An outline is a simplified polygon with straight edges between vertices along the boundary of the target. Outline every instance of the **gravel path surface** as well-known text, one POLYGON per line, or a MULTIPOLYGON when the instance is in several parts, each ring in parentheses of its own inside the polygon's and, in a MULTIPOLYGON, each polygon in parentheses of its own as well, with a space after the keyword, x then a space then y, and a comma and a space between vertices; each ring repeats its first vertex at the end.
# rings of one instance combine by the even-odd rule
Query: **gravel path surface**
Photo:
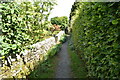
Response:
POLYGON ((68 41, 66 42, 62 45, 61 50, 58 54, 58 64, 56 70, 56 74, 55 78, 71 78, 71 73, 70 64, 70 60, 67 49, 68 41))

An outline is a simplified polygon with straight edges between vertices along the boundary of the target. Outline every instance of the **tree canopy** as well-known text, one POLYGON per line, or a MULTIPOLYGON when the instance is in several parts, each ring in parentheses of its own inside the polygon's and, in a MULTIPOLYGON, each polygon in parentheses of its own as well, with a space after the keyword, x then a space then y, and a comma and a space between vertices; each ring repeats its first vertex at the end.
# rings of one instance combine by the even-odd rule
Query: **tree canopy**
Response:
POLYGON ((67 16, 64 16, 60 17, 55 17, 51 18, 51 22, 54 26, 54 24, 59 25, 61 25, 61 29, 65 29, 67 27, 68 21, 68 17, 67 16))

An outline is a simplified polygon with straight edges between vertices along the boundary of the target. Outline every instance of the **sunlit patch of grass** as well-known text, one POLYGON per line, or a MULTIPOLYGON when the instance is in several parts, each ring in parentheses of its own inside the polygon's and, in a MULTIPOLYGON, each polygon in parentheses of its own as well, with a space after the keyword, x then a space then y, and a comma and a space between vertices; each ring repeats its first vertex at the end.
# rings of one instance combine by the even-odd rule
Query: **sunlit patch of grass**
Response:
POLYGON ((69 47, 68 48, 68 52, 70 56, 71 61, 71 65, 72 77, 75 78, 87 78, 87 71, 83 61, 82 60, 76 53, 76 52, 69 47))

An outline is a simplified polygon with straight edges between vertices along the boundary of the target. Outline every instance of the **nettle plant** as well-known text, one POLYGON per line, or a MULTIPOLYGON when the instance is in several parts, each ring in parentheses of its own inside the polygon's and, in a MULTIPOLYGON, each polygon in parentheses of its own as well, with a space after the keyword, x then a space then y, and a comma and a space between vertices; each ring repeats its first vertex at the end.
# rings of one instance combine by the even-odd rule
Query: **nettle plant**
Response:
POLYGON ((16 58, 16 54, 20 55, 20 53, 26 49, 28 48, 26 46, 30 45, 36 42, 40 39, 43 29, 45 29, 45 25, 43 23, 47 20, 51 10, 53 9, 54 2, 33 2, 35 3, 27 2, 22 2, 19 4, 18 4, 15 2, 1 2, 0 7, 0 12, 1 16, 0 28, 2 31, 1 39, 0 50, 0 56, 8 61, 8 56, 10 56, 16 58))

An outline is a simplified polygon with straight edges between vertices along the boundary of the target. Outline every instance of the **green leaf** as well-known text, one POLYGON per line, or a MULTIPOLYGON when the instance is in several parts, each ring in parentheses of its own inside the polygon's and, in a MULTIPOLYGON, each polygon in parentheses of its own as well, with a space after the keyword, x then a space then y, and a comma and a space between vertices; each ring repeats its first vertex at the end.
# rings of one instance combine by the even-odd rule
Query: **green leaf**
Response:
POLYGON ((112 23, 113 24, 118 24, 118 21, 117 20, 113 20, 112 23))
POLYGON ((0 53, 2 56, 5 55, 4 51, 2 50, 0 50, 0 53))
POLYGON ((12 15, 14 13, 14 9, 12 9, 11 11, 12 15))
POLYGON ((13 43, 12 48, 14 51, 17 47, 17 45, 15 44, 14 45, 13 43))

